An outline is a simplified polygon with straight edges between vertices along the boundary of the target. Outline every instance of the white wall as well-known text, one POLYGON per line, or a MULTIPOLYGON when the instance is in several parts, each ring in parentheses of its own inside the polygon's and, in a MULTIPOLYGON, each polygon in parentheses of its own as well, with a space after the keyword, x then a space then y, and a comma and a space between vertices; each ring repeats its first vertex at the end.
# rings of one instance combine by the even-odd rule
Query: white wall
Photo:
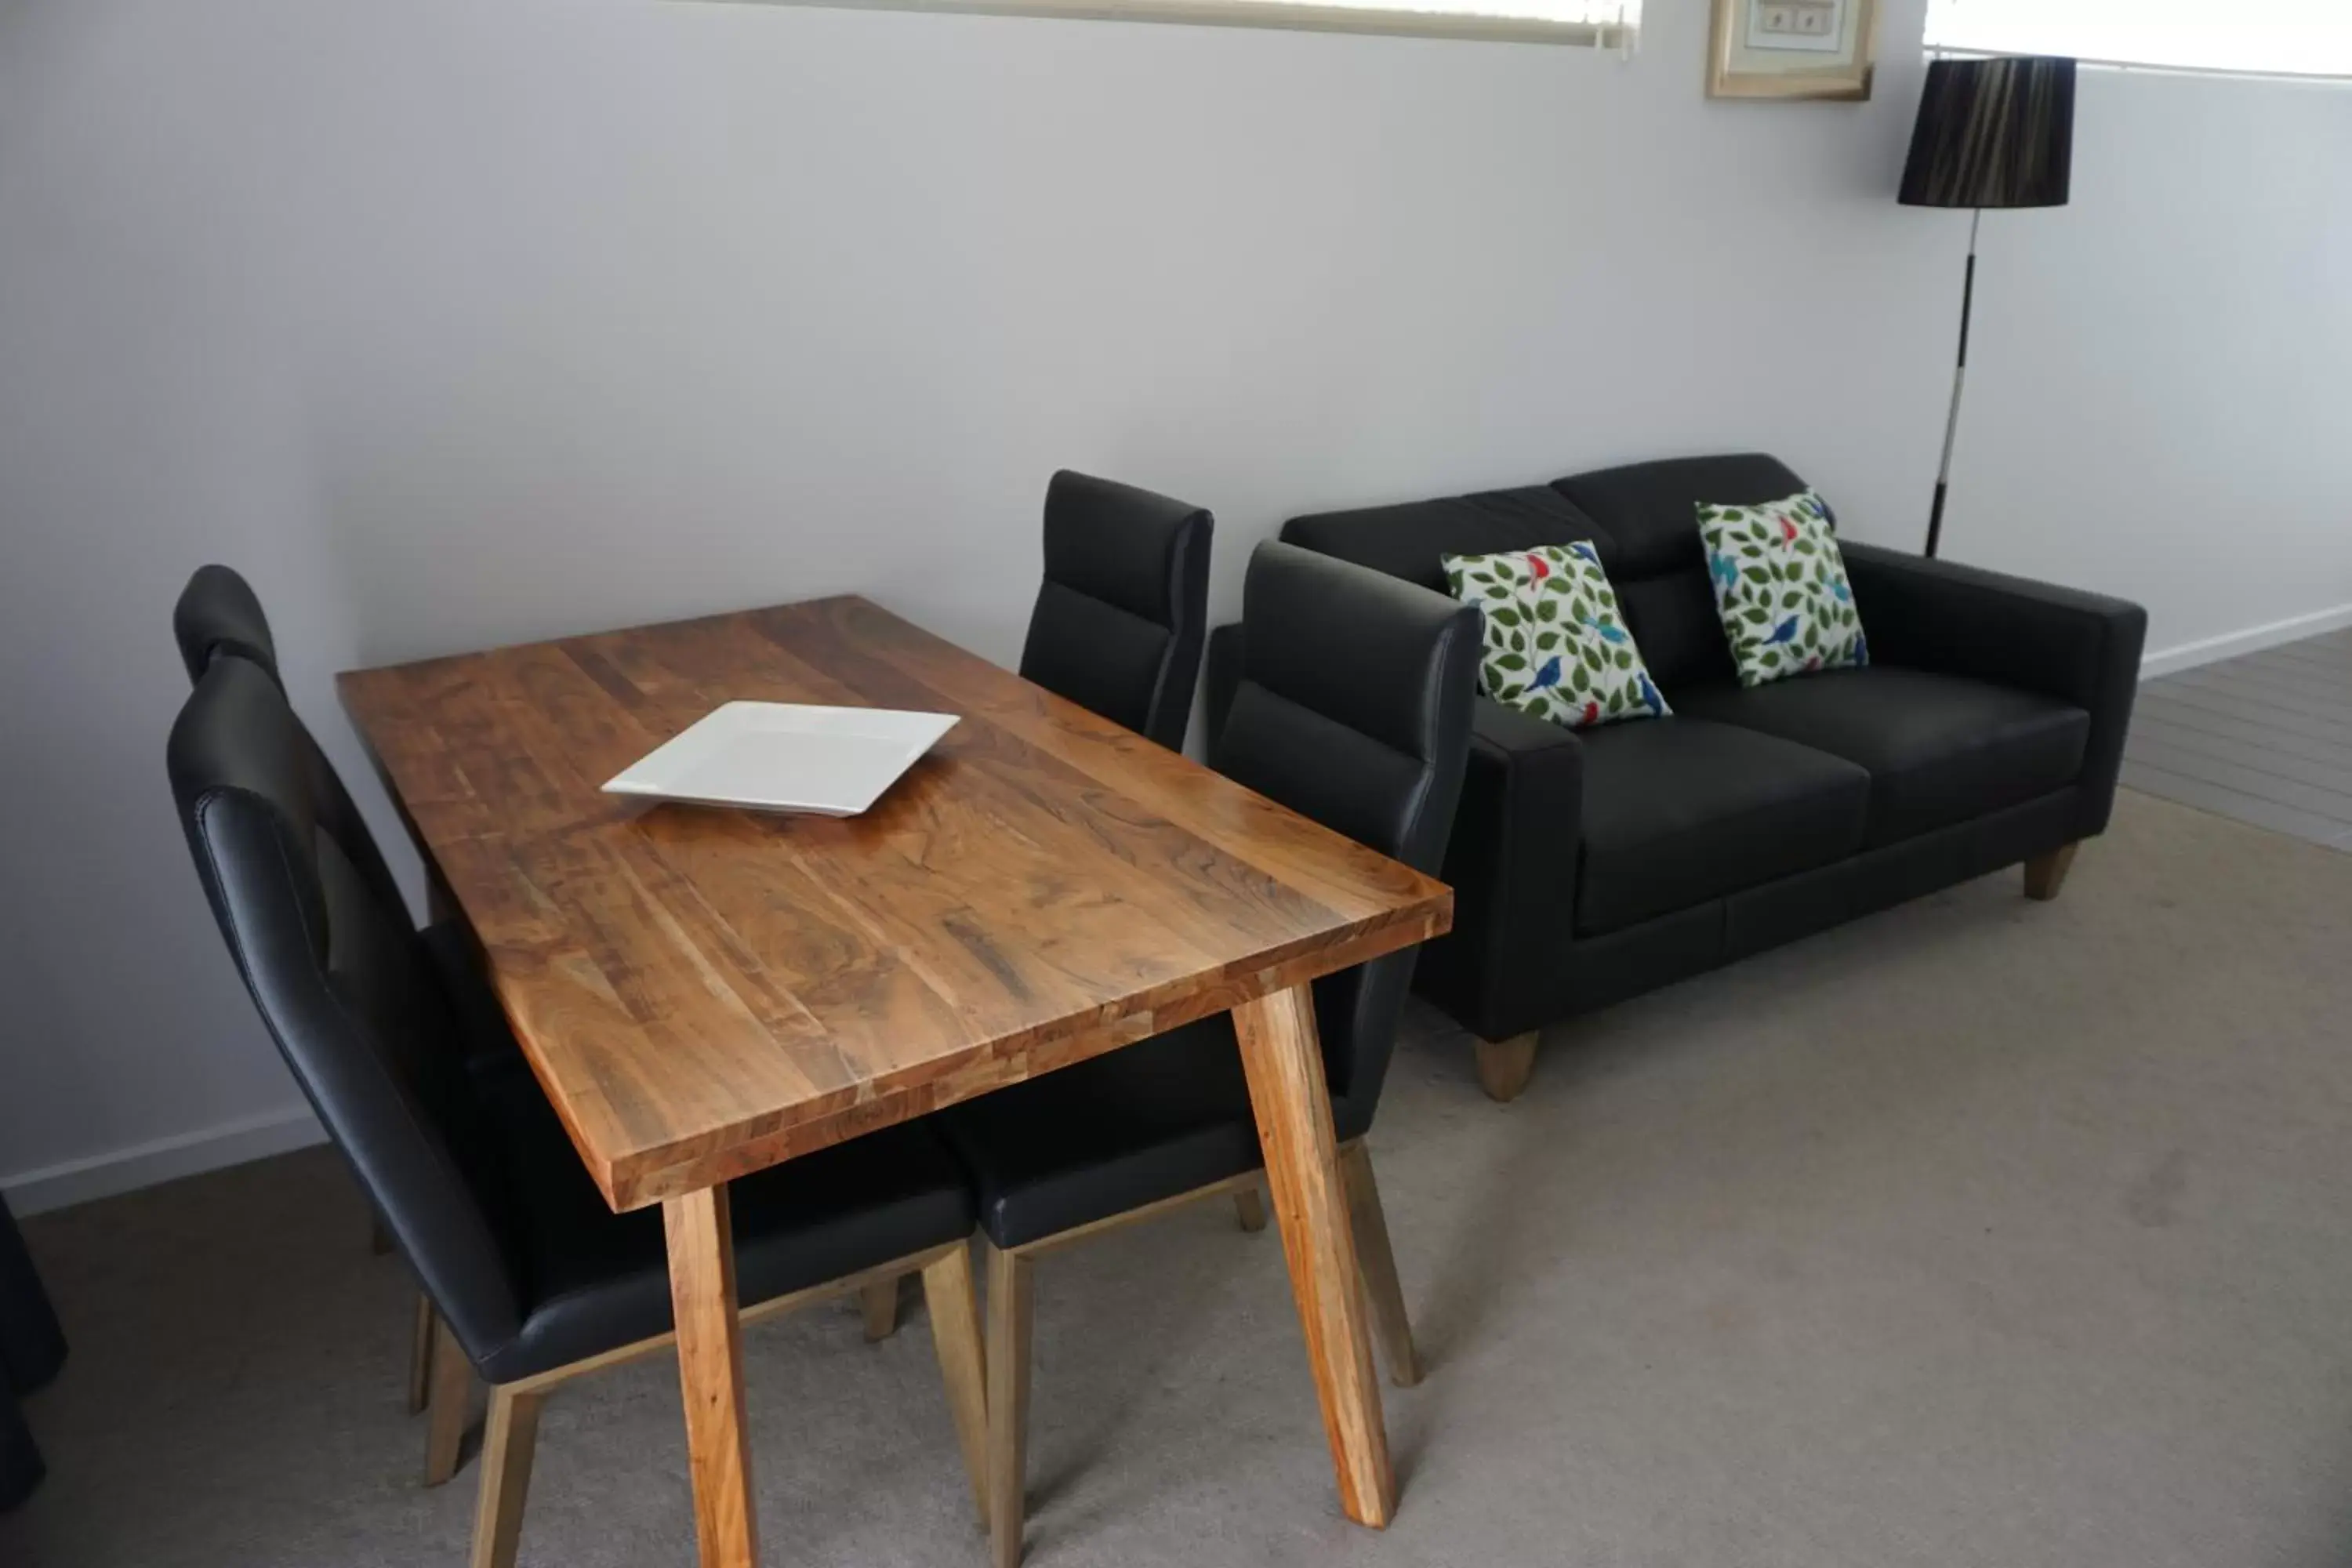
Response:
MULTIPOLYGON (((1915 540, 1937 454, 1966 218, 1892 203, 1916 86, 1920 0, 1887 5, 1879 99, 1869 106, 1712 104, 1702 96, 1700 0, 1657 0, 1637 59, 1540 47, 611 0, 0 0, 0 637, 11 782, 0 855, 0 1180, 36 1205, 276 1145, 308 1127, 213 933, 169 807, 160 751, 183 687, 166 634, 169 602, 191 567, 223 558, 251 574, 276 618, 299 704, 364 786, 328 681, 339 667, 854 588, 999 658, 1013 654, 1035 576, 1037 502, 1052 468, 1085 467, 1199 500, 1219 513, 1218 604, 1230 606, 1248 545, 1297 510, 1536 479, 1612 459, 1738 446, 1775 449, 1831 494, 1859 537, 1915 540)), ((2352 403, 2326 369, 2352 356, 2351 235, 2324 184, 2352 147, 2352 93, 2264 83, 2086 78, 2076 207, 1989 223, 1977 379, 1950 552, 2138 594, 2155 606, 2159 646, 2352 603, 2338 432, 2352 403)))

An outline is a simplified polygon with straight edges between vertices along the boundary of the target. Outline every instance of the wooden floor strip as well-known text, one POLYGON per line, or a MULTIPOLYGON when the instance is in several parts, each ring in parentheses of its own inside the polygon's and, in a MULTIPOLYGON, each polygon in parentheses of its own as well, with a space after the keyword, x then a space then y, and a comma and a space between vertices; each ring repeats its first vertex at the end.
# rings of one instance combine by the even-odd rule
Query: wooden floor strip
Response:
POLYGON ((2217 667, 2210 670, 2196 672, 2177 679, 2189 687, 2234 699, 2242 699, 2303 715, 2319 721, 2352 729, 2352 694, 2341 700, 2311 695, 2217 667))
POLYGON ((2204 688, 2167 687, 2155 693, 2169 700, 2221 715, 2248 717, 2294 733, 2344 744, 2352 744, 2352 724, 2330 722, 2305 713, 2204 688))
POLYGON ((2231 818, 2324 845, 2339 842, 2343 836, 2342 824, 2142 764, 2126 758, 2123 769, 2123 783, 2130 787, 2231 818))
MULTIPOLYGON (((2352 796, 2352 762, 2315 760, 2278 751, 2263 742, 2217 735, 2173 724, 2158 714, 2144 711, 2134 719, 2133 754, 2143 754, 2141 742, 2151 747, 2177 751, 2352 796)), ((2145 753, 2147 760, 2161 762, 2151 751, 2145 753)))
POLYGON ((2352 850, 2352 627, 2181 672, 2143 684, 2126 746, 2123 779, 2133 788, 2312 841, 2352 850))
POLYGON ((2162 723, 2177 731, 2193 732, 2223 743, 2250 745, 2352 771, 2352 742, 2335 742, 2294 733, 2239 714, 2216 712, 2172 701, 2153 690, 2142 693, 2133 721, 2135 734, 2142 722, 2162 723))
POLYGON ((2315 785, 2257 769, 2242 763, 2218 759, 2182 748, 2153 737, 2143 737, 2130 748, 2130 758, 2143 764, 2335 821, 2345 828, 2352 828, 2352 794, 2315 785))

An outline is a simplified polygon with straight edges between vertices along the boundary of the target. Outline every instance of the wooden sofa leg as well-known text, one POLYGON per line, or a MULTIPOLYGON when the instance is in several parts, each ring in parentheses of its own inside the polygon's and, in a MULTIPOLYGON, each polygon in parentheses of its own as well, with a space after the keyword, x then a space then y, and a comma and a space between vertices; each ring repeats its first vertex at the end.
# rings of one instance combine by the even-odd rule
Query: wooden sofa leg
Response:
POLYGON ((1491 1100, 1507 1103, 1516 1099, 1525 1089, 1531 1076, 1539 1035, 1538 1031, 1529 1031, 1499 1042, 1480 1039, 1476 1041, 1476 1071, 1481 1087, 1491 1100))
POLYGON ((2080 843, 2071 843, 2047 854, 2026 860, 2024 870, 2024 888, 2027 898, 2039 901, 2050 901, 2058 896, 2074 861, 2080 843))

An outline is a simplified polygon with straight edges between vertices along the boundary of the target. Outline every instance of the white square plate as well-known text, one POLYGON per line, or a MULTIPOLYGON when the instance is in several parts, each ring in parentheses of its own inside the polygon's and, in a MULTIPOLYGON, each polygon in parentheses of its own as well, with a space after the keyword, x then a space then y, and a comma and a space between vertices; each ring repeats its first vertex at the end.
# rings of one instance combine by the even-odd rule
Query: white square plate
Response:
POLYGON ((603 785, 604 792, 715 805, 840 816, 859 816, 958 721, 950 714, 734 700, 711 712, 603 785))

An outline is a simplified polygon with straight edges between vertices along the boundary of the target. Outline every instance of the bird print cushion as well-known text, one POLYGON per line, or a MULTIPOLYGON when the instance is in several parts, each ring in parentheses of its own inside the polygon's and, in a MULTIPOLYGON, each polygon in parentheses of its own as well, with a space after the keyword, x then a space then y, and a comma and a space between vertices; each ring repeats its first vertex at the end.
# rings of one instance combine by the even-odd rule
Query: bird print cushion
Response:
POLYGON ((1508 553, 1444 557, 1443 563, 1454 596, 1483 610, 1485 626, 1480 683, 1487 696, 1565 726, 1580 728, 1624 719, 1666 715, 1671 710, 1653 681, 1620 610, 1617 598, 1591 546, 1580 542, 1508 553))
POLYGON ((1744 687, 1755 687, 1789 677, 1868 663, 1867 645, 1825 503, 1810 489, 1784 500, 1755 506, 1697 505, 1697 516, 1718 611, 1744 687))

